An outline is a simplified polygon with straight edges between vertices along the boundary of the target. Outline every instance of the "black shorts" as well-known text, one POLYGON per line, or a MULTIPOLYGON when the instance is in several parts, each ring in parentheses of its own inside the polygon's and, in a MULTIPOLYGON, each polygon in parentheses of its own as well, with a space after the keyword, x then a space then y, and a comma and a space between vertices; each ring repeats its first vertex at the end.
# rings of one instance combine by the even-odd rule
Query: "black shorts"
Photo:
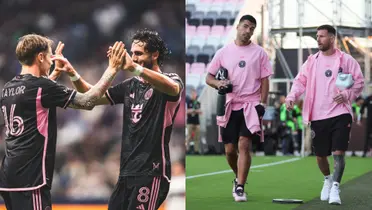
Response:
POLYGON ((52 208, 50 189, 47 187, 43 187, 32 191, 4 191, 0 192, 0 193, 4 200, 5 204, 7 210, 51 210, 52 208))
POLYGON ((311 121, 311 135, 314 151, 317 156, 328 156, 332 154, 332 151, 340 150, 345 152, 348 148, 352 121, 352 116, 349 114, 343 114, 338 116, 322 120, 316 121, 311 121))
POLYGON ((153 177, 147 176, 140 176, 138 177, 120 177, 110 198, 109 203, 108 210, 157 210, 165 200, 168 194, 170 184, 164 177, 160 176, 153 177))
MULTIPOLYGON (((236 111, 232 111, 227 125, 226 128, 220 127, 221 135, 223 143, 226 144, 230 143, 237 144, 240 136, 245 137, 253 137, 252 141, 255 142, 259 141, 259 136, 250 132, 246 125, 244 116, 243 109, 236 111)), ((256 105, 256 111, 260 119, 261 118, 263 117, 265 111, 263 107, 258 105, 257 107, 256 105)))

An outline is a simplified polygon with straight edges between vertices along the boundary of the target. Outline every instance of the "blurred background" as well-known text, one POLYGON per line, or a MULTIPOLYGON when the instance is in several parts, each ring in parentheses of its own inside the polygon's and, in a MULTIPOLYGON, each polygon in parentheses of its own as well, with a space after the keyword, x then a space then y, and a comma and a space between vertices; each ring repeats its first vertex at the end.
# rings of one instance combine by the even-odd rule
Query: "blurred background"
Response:
MULTIPOLYGON (((18 37, 30 33, 42 34, 51 38, 57 44, 59 40, 65 43, 64 54, 83 78, 92 84, 96 83, 102 75, 108 64, 106 54, 108 47, 118 40, 123 40, 129 51, 131 44, 130 38, 136 30, 144 27, 157 30, 165 41, 171 51, 170 59, 164 61, 163 72, 174 72, 180 75, 185 83, 184 58, 185 52, 184 45, 185 29, 184 24, 185 10, 184 1, 164 0, 155 1, 145 0, 128 1, 100 0, 87 1, 79 0, 52 1, 34 0, 2 0, 0 4, 0 87, 20 72, 21 68, 15 56, 15 49, 18 37)), ((106 204, 118 177, 120 161, 120 151, 122 124, 122 105, 96 107, 91 111, 82 111, 70 109, 58 109, 58 126, 57 155, 52 192, 53 201, 59 203, 97 203, 106 204)), ((184 203, 184 154, 185 98, 183 93, 181 105, 173 129, 170 148, 173 167, 173 180, 171 187, 169 206, 174 204, 174 199, 184 203)), ((67 74, 59 78, 58 82, 72 88, 67 74)), ((120 73, 112 84, 116 84, 132 75, 124 73, 120 73)), ((0 141, 0 156, 4 156, 4 131, 2 131, 0 141)))
POLYGON ((270 80, 269 106, 264 117, 265 143, 258 144, 252 150, 259 155, 312 155, 311 146, 309 140, 302 144, 302 140, 308 139, 301 120, 302 98, 297 103, 296 112, 287 114, 283 104, 285 97, 289 91, 293 80, 301 66, 310 54, 316 53, 318 49, 316 38, 316 28, 324 23, 334 26, 337 31, 337 47, 354 57, 358 62, 365 77, 366 87, 361 98, 354 102, 355 116, 362 114, 362 124, 353 126, 352 138, 353 140, 350 144, 348 154, 361 156, 371 149, 364 143, 367 138, 372 138, 365 126, 367 111, 360 113, 363 104, 371 93, 371 69, 372 27, 371 0, 218 0, 186 0, 186 60, 185 64, 187 85, 186 98, 190 113, 193 109, 191 104, 197 101, 200 114, 190 114, 187 117, 188 128, 196 128, 187 130, 188 154, 220 154, 224 153, 222 143, 217 142, 216 109, 217 91, 206 85, 205 80, 208 66, 216 51, 226 44, 234 40, 236 35, 236 26, 241 16, 248 14, 253 15, 257 21, 257 26, 251 40, 263 47, 268 54, 273 67, 274 74, 270 80))

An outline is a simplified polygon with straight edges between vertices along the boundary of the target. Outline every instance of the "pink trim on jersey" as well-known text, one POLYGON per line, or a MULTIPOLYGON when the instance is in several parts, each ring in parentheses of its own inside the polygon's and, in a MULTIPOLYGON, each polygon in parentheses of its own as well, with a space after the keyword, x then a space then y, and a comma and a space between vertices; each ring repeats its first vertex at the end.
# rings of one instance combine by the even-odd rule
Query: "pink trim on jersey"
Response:
POLYGON ((49 109, 43 107, 41 102, 42 88, 39 88, 38 91, 36 102, 37 122, 37 127, 41 135, 42 135, 45 137, 45 141, 43 154, 42 163, 42 167, 43 183, 46 184, 46 172, 45 165, 46 155, 48 140, 48 121, 49 109))
POLYGON ((151 193, 149 202, 148 206, 148 210, 155 210, 158 197, 159 193, 160 185, 161 182, 160 177, 154 177, 152 185, 151 193))
POLYGON ((32 191, 32 195, 33 203, 34 210, 43 210, 42 207, 42 201, 41 196, 40 189, 39 189, 32 191))
POLYGON ((38 90, 36 100, 36 105, 37 123, 37 127, 39 131, 39 133, 45 137, 45 141, 42 160, 42 171, 43 183, 39 185, 34 187, 18 188, 0 188, 0 191, 27 191, 34 190, 38 189, 43 186, 46 185, 46 173, 45 164, 46 154, 48 139, 48 121, 49 109, 43 107, 41 102, 42 88, 39 87, 38 90))
POLYGON ((115 105, 115 103, 111 96, 110 95, 108 90, 105 92, 108 94, 106 94, 109 100, 112 104, 113 105, 115 105))
POLYGON ((70 102, 72 98, 72 97, 76 91, 77 90, 73 90, 70 95, 69 99, 68 99, 63 107, 64 110, 68 105, 70 102))
POLYGON ((164 120, 162 136, 162 150, 163 168, 163 175, 170 183, 170 181, 169 177, 167 177, 165 172, 166 168, 165 149, 164 140, 165 142, 165 131, 168 126, 172 125, 172 120, 175 114, 175 111, 181 100, 181 97, 179 97, 178 101, 174 102, 167 101, 166 103, 164 115, 164 120))

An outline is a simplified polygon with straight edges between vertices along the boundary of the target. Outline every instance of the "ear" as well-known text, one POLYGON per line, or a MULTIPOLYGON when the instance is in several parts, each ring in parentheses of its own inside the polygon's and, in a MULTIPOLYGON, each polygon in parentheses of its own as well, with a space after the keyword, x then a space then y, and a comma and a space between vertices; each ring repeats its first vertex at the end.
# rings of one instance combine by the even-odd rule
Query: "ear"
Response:
POLYGON ((152 54, 152 60, 157 60, 159 56, 159 52, 157 51, 153 53, 152 54))
POLYGON ((41 53, 38 53, 36 58, 37 58, 38 61, 42 63, 44 59, 44 57, 43 53, 39 52, 41 53))

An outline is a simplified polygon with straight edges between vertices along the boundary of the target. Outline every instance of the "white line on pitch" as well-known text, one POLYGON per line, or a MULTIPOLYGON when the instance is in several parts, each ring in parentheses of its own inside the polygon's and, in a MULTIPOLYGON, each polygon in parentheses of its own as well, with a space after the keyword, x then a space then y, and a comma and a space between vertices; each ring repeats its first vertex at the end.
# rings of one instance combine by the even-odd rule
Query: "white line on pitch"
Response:
MULTIPOLYGON (((300 158, 291 158, 291 159, 274 162, 265 164, 255 165, 250 167, 250 169, 253 169, 267 167, 273 166, 296 161, 302 159, 300 158)), ((234 172, 231 170, 222 170, 224 171, 220 171, 208 173, 195 175, 189 176, 185 178, 187 179, 192 179, 201 177, 210 176, 227 173, 229 173, 234 172)))

